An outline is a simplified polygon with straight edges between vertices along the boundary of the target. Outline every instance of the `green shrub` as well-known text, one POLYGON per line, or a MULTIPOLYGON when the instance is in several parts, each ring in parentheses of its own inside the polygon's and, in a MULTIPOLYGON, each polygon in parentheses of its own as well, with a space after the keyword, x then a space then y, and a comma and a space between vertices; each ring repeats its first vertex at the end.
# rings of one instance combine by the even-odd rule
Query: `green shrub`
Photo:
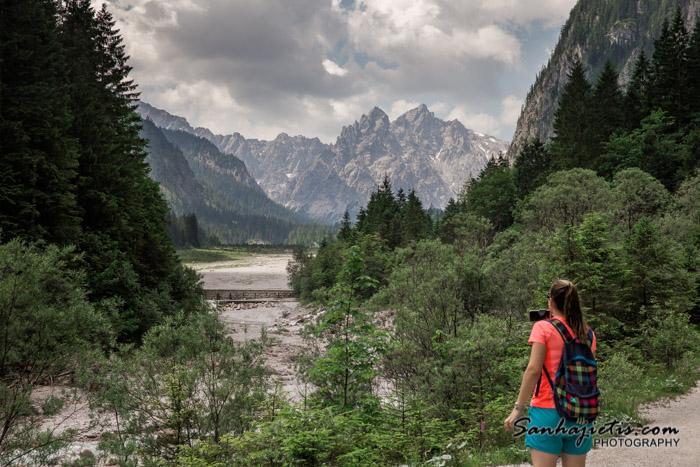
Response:
POLYGON ((630 416, 636 415, 644 380, 644 374, 641 368, 630 361, 625 353, 618 351, 605 361, 599 362, 598 373, 598 385, 601 392, 601 410, 609 415, 616 416, 624 414, 630 416))
POLYGON ((690 318, 688 314, 675 312, 668 310, 657 310, 651 312, 648 319, 642 324, 642 348, 649 359, 663 364, 669 369, 673 369, 687 352, 697 352, 700 340, 698 334, 690 325, 690 318))
POLYGON ((42 407, 42 413, 46 416, 51 416, 55 415, 61 411, 64 405, 64 401, 61 399, 54 396, 51 396, 43 402, 42 407))

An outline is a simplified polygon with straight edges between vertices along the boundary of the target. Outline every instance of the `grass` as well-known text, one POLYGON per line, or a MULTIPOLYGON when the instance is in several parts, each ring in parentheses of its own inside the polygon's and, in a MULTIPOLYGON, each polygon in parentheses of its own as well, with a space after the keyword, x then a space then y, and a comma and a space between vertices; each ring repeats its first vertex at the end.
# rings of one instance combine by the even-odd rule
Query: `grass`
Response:
POLYGON ((293 246, 285 245, 228 245, 224 246, 197 248, 185 248, 177 250, 178 255, 183 263, 189 264, 206 263, 225 261, 233 261, 248 258, 255 254, 276 254, 291 253, 293 246))
POLYGON ((179 257, 182 262, 188 264, 207 263, 225 261, 240 260, 252 256, 252 253, 238 250, 227 247, 213 247, 209 248, 193 248, 181 249, 177 251, 179 257))

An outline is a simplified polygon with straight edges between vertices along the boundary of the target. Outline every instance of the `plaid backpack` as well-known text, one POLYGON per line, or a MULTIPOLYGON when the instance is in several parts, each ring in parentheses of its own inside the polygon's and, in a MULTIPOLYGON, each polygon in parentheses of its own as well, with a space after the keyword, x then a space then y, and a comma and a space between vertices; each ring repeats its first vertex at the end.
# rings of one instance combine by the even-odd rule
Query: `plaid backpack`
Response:
MULTIPOLYGON (((554 394, 554 399, 557 411, 564 419, 581 424, 592 422, 598 414, 600 393, 597 386, 597 365, 591 349, 593 338, 592 330, 588 328, 588 343, 581 343, 578 337, 574 336, 563 322, 556 318, 547 319, 557 330, 564 341, 562 355, 557 372, 553 381, 548 373, 546 367, 543 368, 554 394)), ((539 393, 539 381, 537 387, 539 393)))

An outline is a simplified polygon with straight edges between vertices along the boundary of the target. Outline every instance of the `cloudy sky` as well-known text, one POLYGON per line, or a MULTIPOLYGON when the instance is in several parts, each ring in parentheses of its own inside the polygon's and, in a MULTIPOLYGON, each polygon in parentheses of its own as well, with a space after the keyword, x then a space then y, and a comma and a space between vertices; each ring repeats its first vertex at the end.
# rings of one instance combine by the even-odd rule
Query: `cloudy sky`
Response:
MULTIPOLYGON (((203 126, 222 134, 238 132, 249 138, 273 139, 280 132, 318 137, 325 142, 333 142, 343 126, 350 124, 377 105, 386 111, 392 119, 424 102, 439 118, 460 120, 466 127, 510 141, 523 100, 539 69, 545 63, 576 0, 106 0, 123 36, 135 78, 145 102, 186 118, 194 126, 203 126)), ((93 0, 97 7, 106 1, 93 0)))

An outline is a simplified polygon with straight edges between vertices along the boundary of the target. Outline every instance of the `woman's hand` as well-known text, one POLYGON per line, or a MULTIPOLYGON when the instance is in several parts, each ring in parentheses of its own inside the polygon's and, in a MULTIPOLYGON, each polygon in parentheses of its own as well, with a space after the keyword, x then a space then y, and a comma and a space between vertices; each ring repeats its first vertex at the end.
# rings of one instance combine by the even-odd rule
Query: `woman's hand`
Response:
POLYGON ((515 421, 521 417, 523 410, 516 409, 514 408, 510 415, 505 419, 504 423, 504 427, 506 431, 510 431, 513 429, 513 425, 515 421))

